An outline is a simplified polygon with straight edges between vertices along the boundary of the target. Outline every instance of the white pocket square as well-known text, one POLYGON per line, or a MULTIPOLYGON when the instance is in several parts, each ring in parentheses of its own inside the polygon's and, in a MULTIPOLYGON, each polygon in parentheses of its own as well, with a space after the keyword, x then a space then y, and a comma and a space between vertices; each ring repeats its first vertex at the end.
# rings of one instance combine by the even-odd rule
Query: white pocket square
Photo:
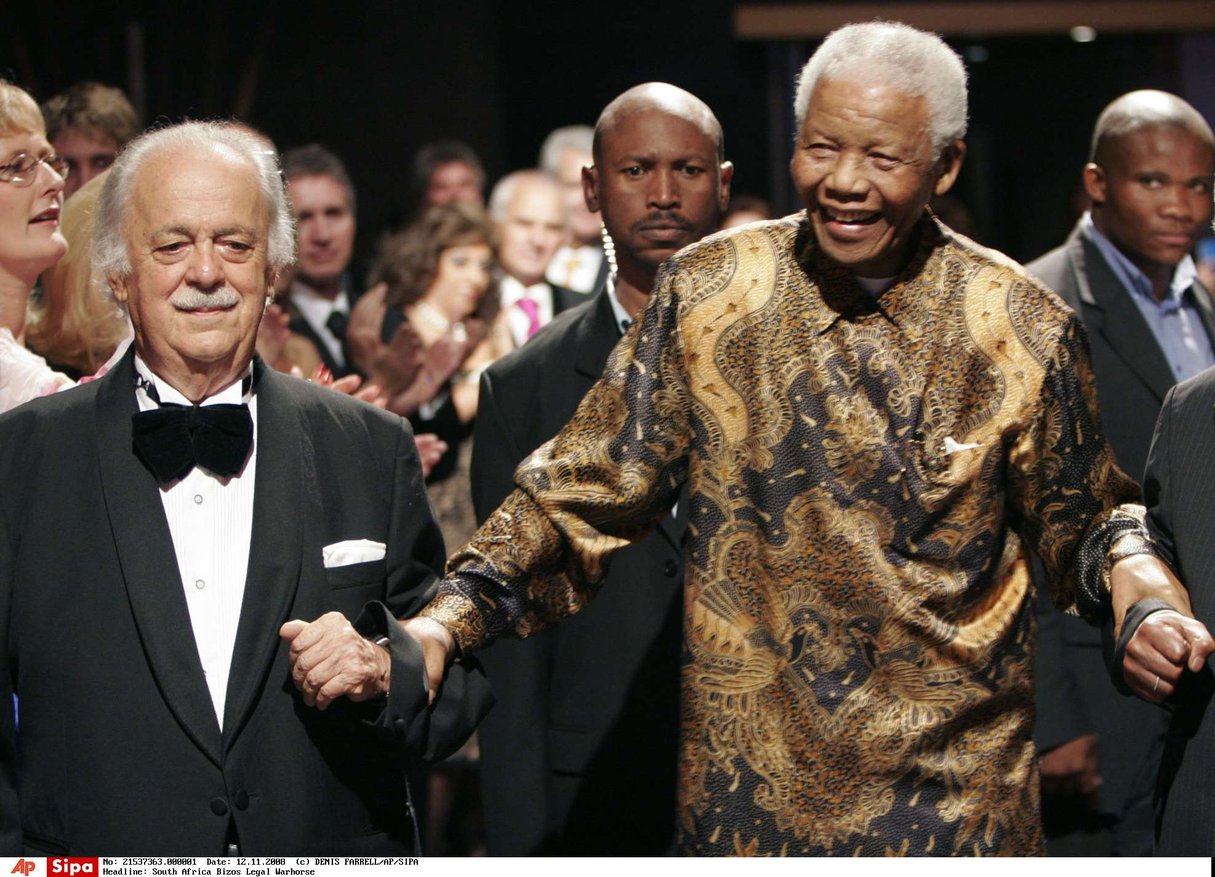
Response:
POLYGON ((386 552, 386 547, 385 543, 364 539, 344 541, 326 546, 322 550, 323 564, 325 568, 336 568, 353 564, 384 559, 386 552))
POLYGON ((973 449, 981 447, 979 443, 960 443, 955 440, 951 436, 947 436, 944 440, 943 445, 943 450, 946 455, 950 455, 959 452, 973 449))

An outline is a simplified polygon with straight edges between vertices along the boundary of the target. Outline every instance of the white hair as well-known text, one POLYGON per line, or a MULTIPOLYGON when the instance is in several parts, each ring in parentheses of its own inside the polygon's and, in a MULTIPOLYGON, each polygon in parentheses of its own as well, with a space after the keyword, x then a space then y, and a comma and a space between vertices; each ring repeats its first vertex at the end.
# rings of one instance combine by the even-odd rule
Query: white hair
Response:
POLYGON ((551 191, 556 202, 560 204, 562 213, 566 210, 560 187, 553 177, 543 171, 532 169, 525 169, 512 172, 497 182, 490 195, 487 211, 492 221, 496 223, 504 220, 509 206, 519 186, 523 184, 536 185, 547 188, 551 191))
POLYGON ((592 151, 594 133, 593 128, 587 125, 574 125, 555 129, 547 136, 540 149, 538 160, 539 169, 553 176, 557 175, 563 153, 570 151, 590 155, 592 151))
POLYGON ((832 32, 807 62, 799 75, 794 105, 797 128, 802 129, 815 87, 820 80, 850 77, 866 80, 877 78, 897 87, 901 92, 926 98, 930 114, 930 135, 937 156, 954 140, 965 136, 967 125, 967 74, 962 60, 940 37, 897 22, 873 22, 847 25, 832 32))
POLYGON ((103 278, 129 276, 132 268, 124 232, 124 226, 135 179, 143 165, 156 153, 173 150, 197 154, 220 147, 235 153, 255 168, 263 199, 269 213, 267 256, 269 267, 276 271, 293 264, 295 251, 294 221, 280 172, 277 154, 264 137, 240 125, 223 122, 190 121, 149 131, 129 143, 121 152, 111 168, 97 202, 93 257, 95 274, 103 278))

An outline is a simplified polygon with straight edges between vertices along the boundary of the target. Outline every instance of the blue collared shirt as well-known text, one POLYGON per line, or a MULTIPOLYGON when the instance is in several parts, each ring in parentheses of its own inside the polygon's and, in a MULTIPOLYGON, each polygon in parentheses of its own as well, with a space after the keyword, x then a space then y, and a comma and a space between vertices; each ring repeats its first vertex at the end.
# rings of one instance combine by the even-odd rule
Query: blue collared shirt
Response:
POLYGON ((1150 279, 1095 226, 1089 212, 1082 219, 1082 231, 1098 249, 1147 322, 1177 381, 1188 378, 1215 364, 1215 353, 1194 297, 1205 292, 1195 289, 1196 268, 1189 254, 1177 265, 1165 297, 1157 303, 1150 279))

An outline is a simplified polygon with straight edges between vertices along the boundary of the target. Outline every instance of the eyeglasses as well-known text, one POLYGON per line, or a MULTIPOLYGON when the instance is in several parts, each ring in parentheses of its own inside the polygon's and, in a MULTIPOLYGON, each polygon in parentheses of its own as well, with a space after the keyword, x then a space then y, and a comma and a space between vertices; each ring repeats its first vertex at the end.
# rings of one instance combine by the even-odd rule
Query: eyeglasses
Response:
POLYGON ((18 153, 11 162, 0 166, 0 181, 10 183, 20 187, 28 186, 33 182, 37 174, 39 165, 44 164, 66 181, 69 171, 68 159, 60 156, 38 157, 23 153, 18 153))

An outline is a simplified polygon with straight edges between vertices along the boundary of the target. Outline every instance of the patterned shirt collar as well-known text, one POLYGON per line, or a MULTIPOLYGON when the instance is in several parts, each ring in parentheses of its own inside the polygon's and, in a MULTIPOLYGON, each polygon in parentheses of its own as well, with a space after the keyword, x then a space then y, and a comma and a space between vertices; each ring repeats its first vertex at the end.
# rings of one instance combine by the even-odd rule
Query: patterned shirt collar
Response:
POLYGON ((798 255, 797 261, 806 273, 806 279, 817 293, 811 312, 807 314, 807 321, 817 334, 824 334, 841 319, 864 319, 868 314, 879 315, 916 339, 921 333, 913 320, 905 319, 908 308, 918 304, 910 299, 925 294, 923 277, 941 274, 939 250, 948 237, 944 227, 927 214, 922 218, 918 232, 919 238, 913 257, 885 291, 876 297, 865 291, 852 272, 823 258, 820 252, 808 219, 803 212, 797 233, 795 251, 798 255))

